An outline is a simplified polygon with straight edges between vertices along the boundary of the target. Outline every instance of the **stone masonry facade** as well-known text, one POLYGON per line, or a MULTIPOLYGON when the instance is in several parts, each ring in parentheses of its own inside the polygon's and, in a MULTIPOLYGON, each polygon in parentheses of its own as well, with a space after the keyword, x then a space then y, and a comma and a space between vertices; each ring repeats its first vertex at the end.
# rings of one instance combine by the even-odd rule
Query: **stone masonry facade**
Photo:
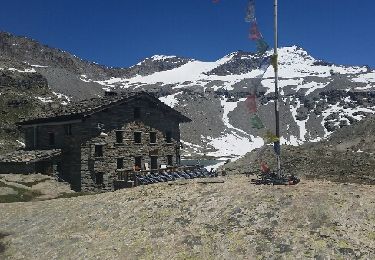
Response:
POLYGON ((26 149, 61 149, 60 163, 57 168, 62 178, 69 182, 74 190, 93 192, 113 190, 115 182, 119 173, 134 169, 136 163, 142 171, 147 167, 156 170, 162 165, 177 166, 180 162, 180 135, 179 124, 190 120, 145 92, 127 98, 123 103, 120 98, 116 98, 114 102, 107 102, 105 106, 97 106, 101 108, 82 116, 77 116, 77 113, 62 119, 59 117, 42 119, 43 121, 31 121, 21 124, 25 130, 26 144, 26 149))

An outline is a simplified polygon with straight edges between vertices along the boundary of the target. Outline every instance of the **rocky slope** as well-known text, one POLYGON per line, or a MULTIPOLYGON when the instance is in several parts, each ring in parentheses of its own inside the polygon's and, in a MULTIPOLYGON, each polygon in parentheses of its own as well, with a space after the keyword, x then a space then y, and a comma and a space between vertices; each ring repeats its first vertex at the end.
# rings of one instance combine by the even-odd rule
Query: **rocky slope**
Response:
POLYGON ((52 104, 66 104, 70 101, 68 97, 54 92, 49 88, 47 79, 41 74, 32 69, 24 68, 22 64, 13 63, 12 68, 5 68, 0 69, 0 145, 0 154, 13 150, 16 148, 22 147, 23 136, 16 127, 15 123, 21 119, 40 113, 42 111, 50 109, 52 104))
POLYGON ((200 184, 193 181, 185 185, 176 185, 160 184, 96 195, 29 203, 0 204, 0 242, 3 248, 1 259, 184 259, 375 259, 375 206, 375 191, 373 186, 349 184, 336 184, 328 182, 304 181, 295 187, 255 186, 249 183, 249 179, 243 176, 224 177, 225 182, 216 184, 200 184))
MULTIPOLYGON (((51 91, 58 97, 66 97, 72 100, 103 95, 103 90, 125 91, 130 90, 144 90, 155 93, 164 102, 192 118, 192 123, 181 125, 182 135, 185 147, 185 157, 193 156, 222 157, 232 158, 243 155, 255 148, 263 146, 265 131, 274 129, 273 108, 273 71, 270 61, 271 52, 261 55, 240 51, 234 52, 214 62, 206 62, 173 56, 156 55, 128 68, 110 68, 83 60, 66 52, 46 46, 25 37, 17 37, 7 33, 0 33, 0 67, 3 71, 17 69, 24 71, 34 71, 46 80, 51 91), (266 128, 258 130, 251 127, 249 114, 245 105, 246 96, 255 90, 257 97, 258 113, 266 128)), ((280 84, 283 103, 281 107, 283 143, 298 145, 308 141, 317 141, 328 136, 334 131, 374 113, 375 109, 375 71, 365 66, 340 66, 316 59, 301 48, 294 46, 280 48, 280 84)))
MULTIPOLYGON (((316 179, 323 179, 342 183, 349 182, 370 184, 375 185, 375 138, 374 134, 375 126, 375 117, 372 116, 350 126, 345 127, 338 130, 325 140, 315 143, 307 143, 297 147, 291 146, 282 146, 282 159, 285 172, 297 175, 303 178, 316 179)), ((275 168, 276 162, 272 145, 265 148, 254 150, 235 162, 223 166, 220 170, 225 170, 228 174, 247 173, 258 173, 261 161, 267 162, 271 167, 275 168)))

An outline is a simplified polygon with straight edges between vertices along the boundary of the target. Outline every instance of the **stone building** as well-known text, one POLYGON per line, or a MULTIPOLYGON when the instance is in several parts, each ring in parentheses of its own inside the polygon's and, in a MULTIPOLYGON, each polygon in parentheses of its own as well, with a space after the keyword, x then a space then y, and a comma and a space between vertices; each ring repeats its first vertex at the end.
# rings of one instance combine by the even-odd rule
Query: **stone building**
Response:
POLYGON ((113 190, 119 173, 137 168, 147 170, 157 170, 161 165, 170 166, 178 166, 180 162, 180 136, 179 123, 192 121, 177 111, 163 103, 153 96, 144 92, 119 94, 110 92, 103 98, 97 98, 75 103, 25 121, 17 123, 25 132, 25 151, 20 151, 26 155, 33 151, 42 151, 43 157, 34 156, 26 168, 26 162, 19 160, 17 167, 12 168, 20 155, 18 150, 18 157, 13 153, 0 157, 0 168, 4 168, 8 172, 15 172, 24 166, 22 173, 36 171, 42 167, 44 173, 51 171, 57 171, 62 178, 71 183, 72 188, 78 191, 99 191, 113 190))

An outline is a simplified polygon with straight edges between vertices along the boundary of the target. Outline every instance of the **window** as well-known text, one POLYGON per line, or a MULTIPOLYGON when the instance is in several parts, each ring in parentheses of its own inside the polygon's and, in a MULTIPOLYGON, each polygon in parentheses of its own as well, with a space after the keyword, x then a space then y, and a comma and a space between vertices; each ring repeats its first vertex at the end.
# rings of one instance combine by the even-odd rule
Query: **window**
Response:
POLYGON ((116 133, 116 143, 123 143, 123 131, 121 130, 117 130, 116 133))
POLYGON ((117 158, 117 169, 123 169, 124 167, 124 158, 117 158))
POLYGON ((140 107, 135 107, 134 110, 134 119, 140 119, 141 117, 141 111, 140 107))
POLYGON ((167 163, 169 166, 173 165, 173 155, 167 155, 167 163))
POLYGON ((134 163, 135 167, 136 168, 141 169, 142 167, 142 157, 140 156, 136 156, 135 159, 134 163))
POLYGON ((139 132, 134 132, 134 142, 139 144, 140 143, 142 142, 141 134, 143 133, 139 132))
POLYGON ((71 136, 72 134, 72 125, 70 124, 66 125, 65 126, 65 133, 67 136, 71 136))
POLYGON ((50 132, 48 133, 49 137, 49 145, 54 145, 55 143, 55 136, 53 132, 50 132))
POLYGON ((95 145, 95 149, 94 153, 95 157, 102 157, 103 155, 103 145, 95 145))
POLYGON ((95 172, 95 183, 98 185, 102 185, 103 183, 103 175, 105 175, 101 172, 95 172))
POLYGON ((150 143, 152 144, 156 143, 156 132, 150 132, 150 143))
POLYGON ((166 134, 166 142, 168 143, 172 143, 172 133, 169 131, 167 131, 166 134))
POLYGON ((157 160, 158 162, 158 157, 156 156, 152 156, 150 157, 151 159, 151 169, 154 170, 154 169, 158 169, 158 164, 157 160))

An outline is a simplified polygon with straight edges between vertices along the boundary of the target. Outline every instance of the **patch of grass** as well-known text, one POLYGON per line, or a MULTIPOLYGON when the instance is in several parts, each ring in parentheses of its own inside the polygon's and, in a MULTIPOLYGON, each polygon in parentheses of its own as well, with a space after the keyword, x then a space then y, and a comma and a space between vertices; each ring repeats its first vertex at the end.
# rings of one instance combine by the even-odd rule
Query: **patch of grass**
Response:
POLYGON ((50 179, 48 178, 44 178, 46 179, 37 180, 32 182, 28 182, 16 181, 16 183, 21 184, 28 187, 31 187, 40 183, 42 183, 50 179))
POLYGON ((2 182, 0 182, 0 187, 8 187, 13 189, 18 192, 16 193, 18 194, 1 195, 0 198, 0 203, 4 203, 21 202, 25 202, 30 201, 37 197, 41 195, 42 194, 38 191, 33 191, 8 185, 2 182))
POLYGON ((369 232, 367 236, 370 240, 374 240, 375 242, 375 232, 369 232))
POLYGON ((63 193, 57 197, 56 198, 56 199, 61 198, 72 198, 74 197, 85 196, 99 194, 99 193, 82 192, 76 192, 72 193, 63 193))

